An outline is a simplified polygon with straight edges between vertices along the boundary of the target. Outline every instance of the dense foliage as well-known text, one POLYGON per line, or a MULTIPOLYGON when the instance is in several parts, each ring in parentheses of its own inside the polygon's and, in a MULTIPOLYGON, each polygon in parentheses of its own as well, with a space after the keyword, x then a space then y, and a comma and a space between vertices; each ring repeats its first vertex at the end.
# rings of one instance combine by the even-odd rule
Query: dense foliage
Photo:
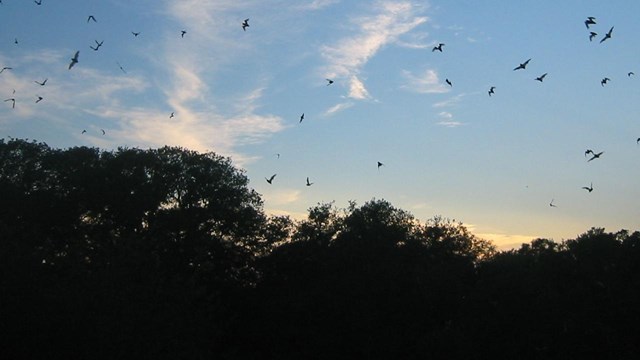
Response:
POLYGON ((154 150, 122 149, 111 152, 82 147, 59 150, 37 142, 0 140, 0 352, 3 358, 180 358, 201 359, 412 358, 483 359, 492 358, 545 359, 600 358, 635 359, 640 353, 640 232, 592 230, 560 244, 541 238, 512 251, 497 252, 492 244, 473 235, 461 224, 437 217, 423 223, 382 199, 338 209, 331 204, 317 204, 303 221, 264 215, 260 195, 248 188, 248 179, 225 158, 169 147, 154 150))

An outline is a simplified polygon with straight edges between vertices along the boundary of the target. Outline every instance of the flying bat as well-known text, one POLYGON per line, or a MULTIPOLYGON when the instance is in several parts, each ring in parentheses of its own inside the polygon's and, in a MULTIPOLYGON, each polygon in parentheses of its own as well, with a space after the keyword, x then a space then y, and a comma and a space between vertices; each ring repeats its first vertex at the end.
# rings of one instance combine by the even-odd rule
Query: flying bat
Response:
POLYGON ((126 71, 125 70, 119 62, 117 62, 117 66, 118 65, 120 70, 125 74, 126 74, 126 71))
POLYGON ((100 42, 99 42, 96 40, 94 40, 96 44, 96 47, 90 46, 91 49, 95 51, 97 51, 102 45, 104 41, 100 42))
POLYGON ((432 52, 438 51, 443 52, 442 47, 446 44, 442 43, 439 43, 437 46, 433 47, 432 52))
POLYGON ((596 24, 595 17, 589 17, 584 21, 585 25, 587 28, 588 30, 590 27, 590 25, 594 25, 596 24))
POLYGON ((526 67, 530 61, 532 59, 529 59, 527 60, 523 63, 519 64, 519 66, 518 66, 512 70, 526 69, 526 67))
POLYGON ((600 158, 600 156, 605 152, 601 152, 597 153, 591 152, 592 156, 587 162, 589 162, 595 159, 600 158))
POLYGON ((277 174, 273 174, 270 178, 266 178, 265 176, 265 180, 270 184, 272 184, 273 179, 275 178, 277 174))
POLYGON ((76 51, 76 52, 72 58, 68 68, 70 70, 78 61, 79 51, 76 51))
POLYGON ((600 43, 601 43, 612 37, 612 32, 614 28, 615 27, 611 27, 610 29, 605 35, 603 39, 601 39, 600 43))

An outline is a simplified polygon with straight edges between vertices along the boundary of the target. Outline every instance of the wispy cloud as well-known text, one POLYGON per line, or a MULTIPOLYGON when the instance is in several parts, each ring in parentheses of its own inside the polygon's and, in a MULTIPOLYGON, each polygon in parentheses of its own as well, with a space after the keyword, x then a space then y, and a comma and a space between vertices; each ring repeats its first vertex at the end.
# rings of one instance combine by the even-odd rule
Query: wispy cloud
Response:
POLYGON ((270 207, 265 207, 265 213, 271 216, 287 216, 294 220, 299 221, 306 220, 308 217, 308 213, 302 212, 295 212, 286 210, 269 208, 270 207))
POLYGON ((324 115, 327 116, 333 115, 337 113, 347 109, 353 106, 355 104, 352 102, 344 102, 335 105, 325 111, 324 115))
POLYGON ((452 128, 457 127, 463 125, 463 123, 454 120, 454 115, 449 112, 443 111, 438 114, 438 116, 441 120, 436 124, 443 126, 452 128))
MULTIPOLYGON (((189 34, 198 34, 198 36, 207 35, 211 38, 217 37, 218 31, 222 31, 225 28, 212 26, 216 23, 220 24, 222 20, 229 18, 227 14, 231 12, 250 8, 255 5, 256 1, 218 0, 183 0, 177 1, 169 0, 165 0, 167 14, 175 18, 180 21, 183 21, 189 30, 189 34)), ((240 24, 239 22, 235 28, 239 28, 240 24)))
POLYGON ((521 245, 525 243, 529 243, 533 240, 540 237, 539 236, 516 234, 509 234, 501 229, 481 227, 475 224, 469 223, 464 223, 464 226, 472 233, 476 236, 482 239, 489 240, 501 251, 502 251, 520 248, 521 245))
POLYGON ((260 113, 260 102, 267 87, 260 78, 255 81, 253 88, 224 99, 221 104, 215 87, 209 86, 218 75, 220 65, 242 56, 240 50, 247 45, 229 43, 227 33, 231 29, 240 30, 240 26, 220 26, 224 21, 229 22, 229 13, 238 12, 251 5, 228 0, 207 1, 195 0, 176 1, 167 1, 167 12, 188 31, 185 41, 180 40, 183 51, 174 51, 177 36, 170 36, 165 39, 165 52, 158 66, 163 67, 168 78, 163 88, 167 109, 137 109, 133 112, 123 107, 118 115, 122 120, 118 133, 130 142, 157 145, 174 144, 202 151, 212 150, 232 157, 241 164, 253 160, 242 154, 239 148, 244 145, 260 142, 285 128, 282 119, 277 115, 260 113), (200 43, 188 42, 189 36, 207 40, 212 44, 224 42, 225 54, 212 54, 211 47, 202 47, 200 43), (175 113, 174 119, 167 118, 170 111, 175 113), (151 134, 149 128, 155 129, 151 134))
MULTIPOLYGON (((398 46, 411 49, 430 49, 433 45, 427 42, 427 38, 429 37, 429 33, 427 32, 412 31, 402 38, 404 39, 399 39, 396 43, 398 46)), ((428 21, 427 17, 424 18, 428 21)))
MULTIPOLYGON (((66 66, 74 50, 43 50, 18 58, 11 59, 17 71, 0 78, 2 88, 15 88, 18 101, 15 111, 11 112, 11 119, 36 116, 43 121, 60 126, 55 131, 66 132, 71 131, 81 143, 110 148, 119 146, 156 147, 167 145, 181 146, 200 151, 214 151, 232 158, 241 165, 254 159, 242 153, 242 146, 264 141, 273 134, 285 130, 285 125, 279 116, 262 111, 262 102, 268 89, 268 75, 252 77, 232 92, 220 85, 218 80, 226 64, 233 63, 246 56, 250 43, 234 41, 231 32, 243 35, 237 15, 257 3, 226 0, 185 0, 181 1, 163 1, 164 8, 159 13, 178 24, 175 28, 188 30, 185 38, 181 38, 178 31, 157 37, 148 45, 154 48, 154 57, 147 63, 148 71, 122 73, 118 70, 99 68, 81 56, 79 65, 68 71, 66 66), (45 73, 49 80, 46 86, 40 87, 33 80, 43 81, 45 73), (40 104, 34 104, 36 93, 45 98, 40 104), (218 45, 226 51, 220 52, 215 50, 218 45), (87 134, 80 135, 81 129, 87 129, 87 134), (106 129, 106 136, 101 134, 100 129, 106 129), (175 112, 175 117, 168 119, 171 112, 175 112)), ((328 6, 329 2, 316 2, 317 6, 328 6)), ((13 109, 0 108, 0 114, 13 109)), ((7 59, 0 57, 0 65, 4 63, 7 59)))
POLYGON ((301 197, 301 191, 293 189, 280 189, 265 193, 263 196, 265 203, 271 206, 277 206, 289 204, 297 202, 301 197))
POLYGON ((453 128, 463 125, 463 123, 455 121, 441 121, 436 124, 446 127, 453 128))
POLYGON ((413 211, 422 211, 427 209, 431 209, 434 207, 430 204, 425 202, 417 202, 419 203, 414 203, 409 205, 409 209, 413 211))
POLYGON ((438 114, 439 118, 440 117, 447 120, 451 120, 453 118, 453 114, 452 114, 449 112, 443 111, 438 114))
POLYGON ((313 0, 312 2, 300 5, 301 10, 319 10, 330 6, 340 2, 340 0, 313 0))
MULTIPOLYGON (((94 69, 88 68, 81 68, 74 75, 81 79, 88 84, 81 87, 82 91, 74 91, 68 87, 63 94, 57 94, 57 101, 62 102, 63 99, 71 94, 75 97, 75 101, 80 100, 81 103, 90 103, 88 102, 101 103, 107 105, 114 105, 118 104, 126 97, 125 95, 132 93, 141 93, 149 87, 148 83, 140 77, 132 76, 118 76, 110 75, 94 69)), ((70 84, 63 81, 61 86, 70 86, 70 84)), ((55 87, 55 84, 49 84, 55 87)))
POLYGON ((368 99, 371 97, 368 92, 363 83, 358 77, 354 75, 351 78, 349 82, 350 83, 349 96, 350 98, 362 100, 368 99))
MULTIPOLYGON (((3 78, 3 88, 16 88, 19 108, 12 112, 13 116, 26 117, 36 114, 67 127, 59 131, 72 131, 82 142, 107 148, 123 145, 145 147, 175 145, 203 151, 213 150, 242 162, 253 160, 242 154, 242 146, 261 142, 287 127, 278 115, 262 111, 262 102, 269 90, 270 75, 267 68, 251 70, 257 73, 231 91, 218 84, 225 66, 245 59, 248 53, 255 51, 255 39, 265 35, 258 32, 251 38, 241 31, 240 22, 249 10, 261 4, 257 1, 239 2, 232 0, 190 0, 174 1, 164 0, 159 14, 176 23, 174 28, 187 30, 186 36, 181 38, 178 31, 153 39, 154 57, 147 63, 151 70, 124 74, 112 69, 100 69, 81 58, 80 63, 69 72, 66 67, 74 49, 44 50, 16 60, 39 72, 12 74, 3 78), (50 79, 46 87, 33 89, 33 80, 41 80, 45 72, 50 79), (34 105, 34 91, 41 91, 47 108, 34 105), (88 132, 81 137, 78 130, 87 128, 88 132), (105 137, 98 130, 103 128, 108 132, 105 137), (78 112, 88 115, 80 120, 78 112), (216 51, 217 47, 226 49, 223 53, 216 51), (239 35, 247 41, 236 41, 239 35), (176 116, 168 119, 172 111, 176 116)), ((323 70, 328 78, 342 78, 348 87, 348 98, 359 100, 372 99, 361 73, 367 62, 385 46, 402 43, 400 38, 428 20, 421 13, 424 8, 406 0, 398 1, 376 1, 369 14, 349 19, 354 28, 352 35, 338 39, 335 45, 322 46, 321 52, 326 65, 323 70)), ((340 3, 336 0, 307 0, 306 10, 319 10, 340 3)), ((328 109, 325 115, 331 115, 354 105, 347 100, 328 109)))
POLYGON ((402 71, 402 76, 406 79, 407 83, 401 87, 412 92, 423 93, 446 93, 450 91, 450 87, 441 82, 436 71, 432 69, 427 69, 422 74, 416 75, 409 71, 405 70, 402 71))
POLYGON ((499 233, 475 233, 475 235, 483 239, 487 239, 493 242, 499 250, 503 251, 520 248, 522 244, 529 243, 533 240, 537 238, 536 236, 522 235, 499 233))
POLYGON ((140 77, 113 75, 83 65, 78 65, 71 70, 67 70, 66 62, 63 51, 45 49, 38 52, 26 55, 17 61, 21 64, 29 63, 29 66, 22 66, 14 73, 2 74, 2 87, 11 89, 16 93, 11 95, 17 99, 16 111, 11 115, 21 117, 32 117, 36 115, 44 119, 54 119, 68 115, 68 111, 88 113, 100 106, 107 108, 112 107, 118 107, 129 95, 145 91, 150 85, 140 77), (43 81, 47 79, 46 86, 37 85, 35 81, 43 81), (36 95, 44 98, 39 104, 35 103, 36 95), (50 59, 58 59, 57 63, 50 59))
MULTIPOLYGON (((56 64, 61 63, 61 60, 66 58, 67 54, 63 54, 63 53, 57 50, 48 49, 44 49, 37 52, 27 54, 22 58, 21 63, 24 64, 36 63, 45 64, 56 64)), ((70 52, 68 55, 70 57, 73 55, 70 52)))
POLYGON ((321 53, 328 63, 324 71, 327 78, 350 78, 349 96, 356 99, 364 99, 369 98, 368 92, 363 84, 358 78, 359 73, 369 60, 386 45, 397 43, 400 37, 427 21, 426 17, 418 15, 420 8, 408 1, 383 1, 375 3, 374 14, 353 19, 351 20, 357 27, 354 35, 339 40, 336 45, 326 45, 321 48, 321 53))
POLYGON ((247 157, 236 149, 240 146, 260 142, 272 134, 284 130, 281 118, 271 115, 239 114, 233 117, 225 117, 213 114, 205 110, 200 110, 184 107, 182 112, 176 112, 175 118, 169 118, 168 113, 155 109, 137 108, 133 109, 128 108, 109 109, 102 107, 92 113, 104 119, 111 119, 113 126, 107 129, 112 137, 120 142, 142 146, 160 147, 166 145, 183 146, 194 150, 203 151, 213 150, 227 156, 232 156, 238 164, 243 165, 255 159, 247 157))
POLYGON ((461 101, 466 95, 465 93, 461 93, 442 101, 434 103, 432 107, 437 108, 452 107, 454 106, 461 102, 461 101))

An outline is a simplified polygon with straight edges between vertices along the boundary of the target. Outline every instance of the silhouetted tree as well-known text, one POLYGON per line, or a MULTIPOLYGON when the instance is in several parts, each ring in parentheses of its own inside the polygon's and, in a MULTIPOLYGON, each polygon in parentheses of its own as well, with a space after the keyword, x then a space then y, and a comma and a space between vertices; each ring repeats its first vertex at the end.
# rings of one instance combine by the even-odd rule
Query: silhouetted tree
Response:
POLYGON ((46 354, 64 353, 73 349, 74 353, 94 357, 99 354, 111 358, 131 352, 142 356, 204 354, 216 348, 211 336, 223 331, 226 312, 235 291, 255 284, 256 279, 252 264, 253 250, 258 244, 265 220, 259 195, 247 187, 248 179, 226 159, 211 153, 202 154, 178 148, 167 147, 155 150, 121 149, 111 153, 84 147, 57 150, 40 143, 0 139, 0 221, 3 325, 18 351, 41 351, 46 354))
POLYGON ((558 244, 546 239, 537 239, 519 249, 500 253, 480 266, 478 280, 474 291, 466 303, 461 332, 469 346, 465 355, 469 357, 486 358, 500 355, 509 358, 534 358, 557 359, 594 357, 599 358, 631 359, 638 355, 639 313, 636 307, 629 307, 629 303, 638 303, 638 277, 640 273, 637 266, 621 266, 632 252, 623 251, 624 245, 637 242, 637 233, 631 236, 625 231, 610 234, 601 229, 592 229, 576 238, 558 244))
POLYGON ((0 355, 4 358, 189 358, 266 359, 334 358, 559 359, 588 358, 636 359, 640 350, 640 232, 619 231, 612 233, 596 227, 563 243, 540 238, 513 250, 497 252, 492 243, 474 236, 460 223, 437 216, 423 223, 385 200, 373 200, 359 206, 352 201, 346 209, 337 209, 332 202, 310 207, 307 219, 296 221, 287 216, 265 216, 259 194, 248 188, 248 178, 227 159, 212 153, 199 153, 179 148, 102 150, 85 147, 54 150, 45 144, 20 140, 0 141, 0 355))
POLYGON ((252 338, 255 352, 277 358, 319 357, 419 358, 426 354, 442 354, 447 352, 447 339, 442 330, 452 327, 465 291, 473 286, 476 263, 495 251, 488 243, 474 237, 460 224, 436 217, 428 226, 420 223, 410 214, 383 200, 373 200, 359 207, 354 202, 345 210, 336 209, 332 204, 322 204, 310 209, 308 218, 299 223, 291 241, 274 249, 271 255, 261 260, 258 266, 264 276, 255 297, 260 302, 250 307, 256 310, 246 316, 255 320, 252 334, 262 334, 252 338))

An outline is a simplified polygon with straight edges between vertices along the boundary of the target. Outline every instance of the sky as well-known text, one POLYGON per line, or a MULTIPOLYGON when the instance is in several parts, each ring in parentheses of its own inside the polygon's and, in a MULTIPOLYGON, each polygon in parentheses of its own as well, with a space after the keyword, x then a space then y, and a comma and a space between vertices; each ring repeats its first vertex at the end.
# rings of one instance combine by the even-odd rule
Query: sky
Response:
POLYGON ((640 36, 640 1, 624 1, 396 0, 351 1, 341 0, 43 0, 39 6, 32 0, 2 0, 0 7, 0 68, 12 67, 0 73, 0 96, 13 101, 0 101, 0 137, 36 139, 54 147, 93 146, 108 150, 120 147, 154 148, 170 145, 227 156, 250 178, 250 187, 261 193, 267 213, 304 218, 310 206, 333 201, 339 209, 354 201, 360 205, 372 199, 385 199, 423 221, 438 215, 462 222, 475 234, 506 248, 540 237, 560 241, 573 238, 595 226, 611 231, 640 229, 640 144, 640 36), (603 155, 592 161, 584 153, 588 148, 603 155), (78 50, 78 62, 69 70, 70 58, 78 50), (588 30, 584 22, 590 15, 597 20, 588 30), (531 59, 525 69, 512 70, 527 59, 531 59), (612 38, 599 42, 612 26, 612 38), (431 49, 443 42, 442 53, 431 49), (277 173, 271 185, 264 179, 277 173), (249 27, 244 30, 241 23, 248 18, 249 27), (534 78, 548 74, 541 83, 534 78), (590 42, 590 31, 598 33, 590 42), (593 184, 593 192, 582 189, 593 184))

